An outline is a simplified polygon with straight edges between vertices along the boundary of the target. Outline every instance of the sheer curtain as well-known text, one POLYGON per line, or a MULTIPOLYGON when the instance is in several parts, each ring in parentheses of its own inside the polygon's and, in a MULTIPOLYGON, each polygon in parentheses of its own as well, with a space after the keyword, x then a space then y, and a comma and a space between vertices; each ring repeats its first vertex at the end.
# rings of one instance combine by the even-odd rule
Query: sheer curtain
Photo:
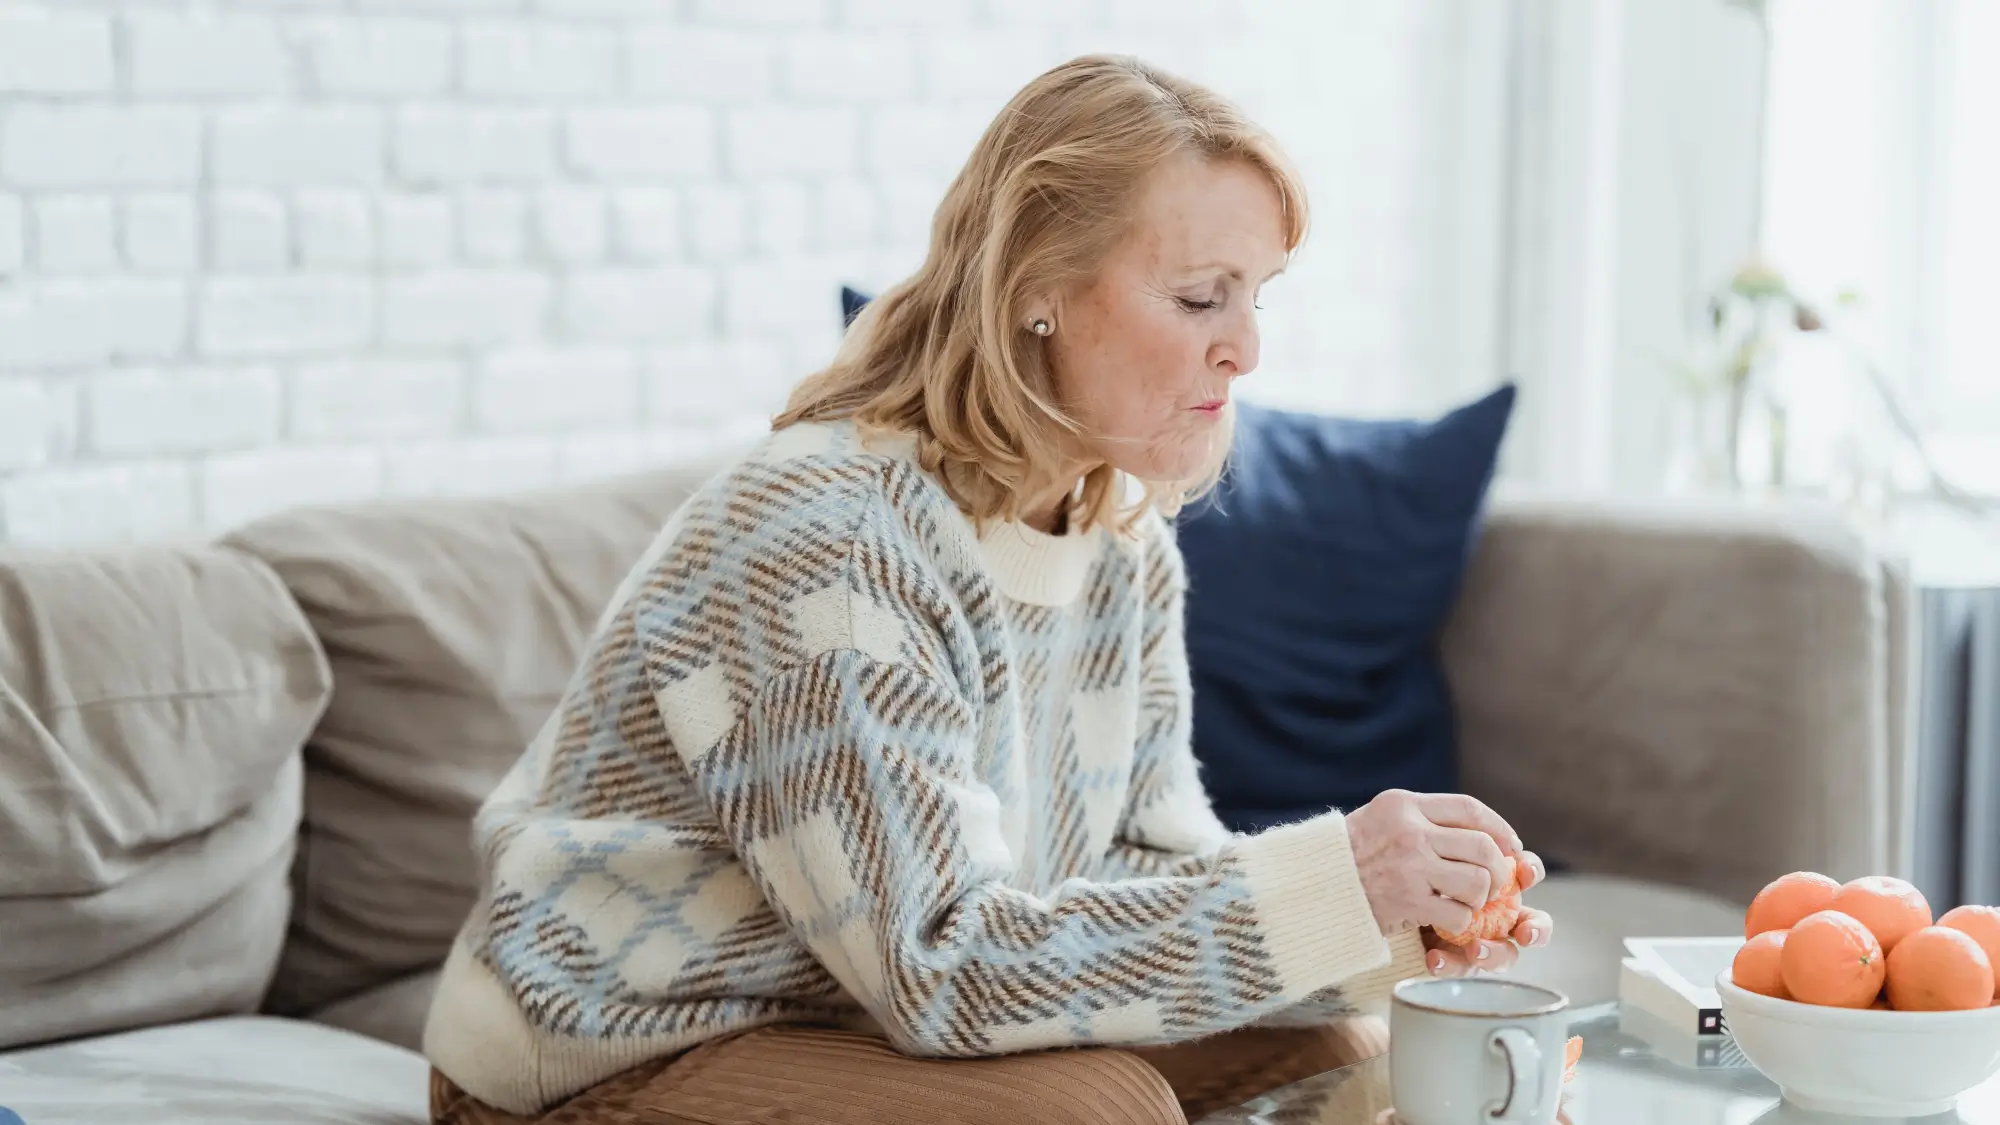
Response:
POLYGON ((1753 249, 1757 241, 1764 39, 1755 4, 1734 0, 1607 0, 1579 3, 1514 0, 1506 5, 1511 28, 1504 342, 1506 368, 1520 377, 1524 392, 1509 465, 1513 481, 1532 489, 1647 495, 1661 489, 1674 443, 1672 367, 1702 323, 1708 295, 1753 249))
POLYGON ((1934 362, 1920 387, 1939 416, 1959 420, 1948 427, 1941 453, 1956 476, 1987 493, 2000 494, 2000 347, 1993 332, 1996 311, 2000 311, 2000 125, 1993 116, 2000 99, 2000 6, 1984 0, 1973 4, 1960 0, 1950 6, 1943 31, 1948 45, 1945 103, 1936 107, 1945 134, 1939 165, 1944 181, 1943 220, 1932 234, 1942 244, 1939 264, 1943 288, 1934 362))
MULTIPOLYGON (((1835 325, 1879 365, 1924 430, 1946 475, 1965 488, 2000 494, 2000 346, 1991 328, 2000 309, 2000 128, 1992 117, 2000 95, 2000 6, 1985 0, 1772 0, 1769 8, 1772 48, 1763 203, 1765 251, 1797 284, 1836 307, 1835 325)), ((1817 361, 1808 349, 1796 361, 1805 367, 1817 361)))

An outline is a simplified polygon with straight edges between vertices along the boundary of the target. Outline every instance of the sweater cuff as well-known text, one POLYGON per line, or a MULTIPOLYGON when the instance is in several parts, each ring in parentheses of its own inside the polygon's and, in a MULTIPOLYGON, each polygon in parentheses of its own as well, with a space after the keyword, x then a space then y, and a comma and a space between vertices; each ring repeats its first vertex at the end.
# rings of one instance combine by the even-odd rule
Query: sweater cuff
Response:
POLYGON ((1359 1013, 1382 1016, 1388 1013, 1395 986, 1403 980, 1429 975, 1421 932, 1413 929, 1396 934, 1388 939, 1391 955, 1388 965, 1362 973, 1339 984, 1339 990, 1343 1001, 1359 1013))
POLYGON ((1343 816, 1331 813, 1241 839, 1233 849, 1248 883, 1267 948, 1274 961, 1286 995, 1299 998, 1391 964, 1391 948, 1375 922, 1350 847, 1343 816))

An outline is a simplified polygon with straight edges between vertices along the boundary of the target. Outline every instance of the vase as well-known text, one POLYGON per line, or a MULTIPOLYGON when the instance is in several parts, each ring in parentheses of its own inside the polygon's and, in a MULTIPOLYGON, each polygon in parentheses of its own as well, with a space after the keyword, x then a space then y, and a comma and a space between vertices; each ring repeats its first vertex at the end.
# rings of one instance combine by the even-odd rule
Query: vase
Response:
POLYGON ((1693 388, 1676 399, 1670 415, 1674 429, 1667 475, 1668 490, 1678 493, 1709 494, 1732 494, 1741 490, 1740 447, 1746 397, 1739 387, 1719 385, 1693 388))

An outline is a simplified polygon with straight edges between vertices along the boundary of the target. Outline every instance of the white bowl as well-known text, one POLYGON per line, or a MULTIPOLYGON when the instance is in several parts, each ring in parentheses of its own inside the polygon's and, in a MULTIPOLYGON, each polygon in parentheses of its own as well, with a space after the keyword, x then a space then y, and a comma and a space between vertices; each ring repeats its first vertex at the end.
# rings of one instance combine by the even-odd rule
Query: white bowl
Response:
POLYGON ((1715 981, 1729 1034, 1754 1066, 1780 1087, 1787 1101, 1810 1111, 1874 1117, 1916 1117, 1949 1112, 1962 1094, 2000 1072, 2000 1007, 1950 1012, 1911 1012, 1831 1008, 1764 996, 1735 986, 1726 969, 1715 981))

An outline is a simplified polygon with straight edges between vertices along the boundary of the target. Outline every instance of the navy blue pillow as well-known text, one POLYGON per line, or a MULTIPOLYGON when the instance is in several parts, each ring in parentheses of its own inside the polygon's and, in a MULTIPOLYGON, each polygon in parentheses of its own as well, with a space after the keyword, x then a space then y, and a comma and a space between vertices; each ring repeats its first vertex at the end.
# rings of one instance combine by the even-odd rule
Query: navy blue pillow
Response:
POLYGON ((1436 420, 1357 420, 1241 405, 1231 466, 1215 493, 1181 514, 1177 532, 1189 575, 1187 631, 1194 695, 1193 748, 1218 814, 1232 829, 1251 832, 1337 808, 1352 809, 1388 788, 1443 792, 1457 790, 1454 708, 1435 642, 1455 603, 1517 393, 1511 383, 1436 420))
POLYGON ((855 318, 872 297, 847 285, 842 285, 840 294, 843 323, 843 328, 850 326, 855 318))

